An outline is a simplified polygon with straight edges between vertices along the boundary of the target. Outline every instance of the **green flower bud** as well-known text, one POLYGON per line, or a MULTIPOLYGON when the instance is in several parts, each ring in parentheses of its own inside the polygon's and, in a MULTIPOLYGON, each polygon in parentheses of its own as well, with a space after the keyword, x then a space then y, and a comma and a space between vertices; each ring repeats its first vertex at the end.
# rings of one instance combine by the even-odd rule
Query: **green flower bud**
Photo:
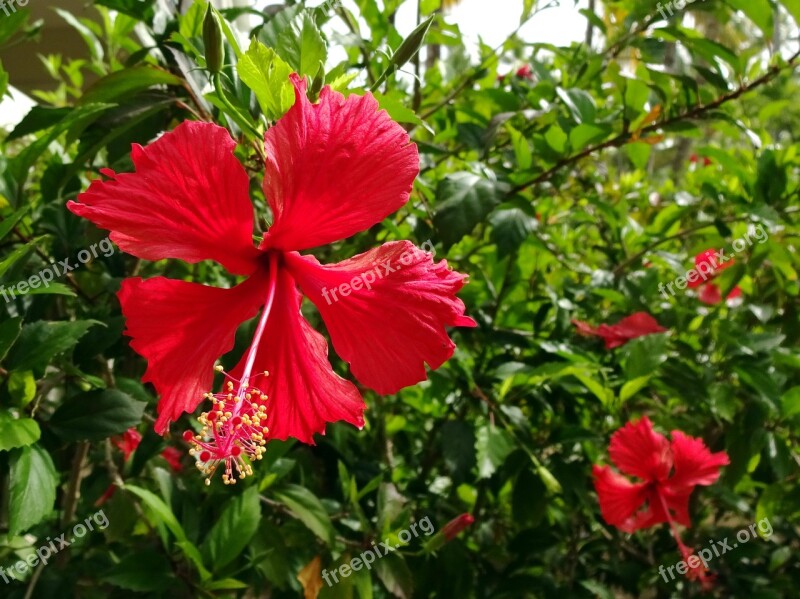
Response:
POLYGON ((205 49, 205 57, 208 71, 212 74, 219 73, 223 64, 224 57, 223 34, 219 17, 209 2, 203 25, 203 38, 205 49))

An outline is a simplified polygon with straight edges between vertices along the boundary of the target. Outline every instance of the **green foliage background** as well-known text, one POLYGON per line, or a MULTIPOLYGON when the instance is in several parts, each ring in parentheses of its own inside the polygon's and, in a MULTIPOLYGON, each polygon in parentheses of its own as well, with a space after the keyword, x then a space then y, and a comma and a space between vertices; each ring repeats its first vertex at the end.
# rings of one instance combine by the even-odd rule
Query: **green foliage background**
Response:
MULTIPOLYGON (((3 597, 298 597, 304 593, 298 574, 316 559, 328 571, 427 516, 438 530, 460 513, 473 513, 476 523, 434 551, 425 536, 319 594, 319 598, 452 597, 673 597, 700 595, 698 585, 662 580, 656 568, 681 559, 666 525, 627 536, 602 521, 591 481, 591 464, 607 461, 608 436, 629 419, 647 413, 663 433, 678 428, 731 455, 719 484, 695 491, 686 542, 699 547, 767 517, 775 532, 713 560, 717 597, 796 597, 798 582, 800 367, 798 217, 800 174, 797 0, 706 0, 663 22, 650 2, 598 0, 586 16, 587 42, 562 48, 511 37, 497 48, 482 46, 474 60, 437 0, 421 0, 417 22, 433 21, 404 42, 393 23, 402 0, 366 0, 311 9, 295 4, 266 12, 223 10, 224 62, 216 87, 209 78, 202 32, 205 4, 197 1, 183 16, 152 0, 96 0, 92 19, 79 19, 54 7, 85 39, 89 57, 42 56, 58 85, 36 94, 37 106, 0 143, 0 283, 8 287, 106 237, 64 208, 105 167, 130 171, 130 143, 145 144, 184 119, 209 118, 230 128, 251 176, 257 214, 269 221, 261 190, 257 139, 292 104, 285 77, 291 69, 350 94, 372 88, 392 117, 404 123, 420 150, 422 167, 409 205, 377 227, 317 253, 325 261, 341 260, 390 239, 430 240, 453 267, 471 276, 462 296, 479 328, 454 331, 457 354, 427 382, 386 398, 367 392, 367 427, 331 426, 315 447, 272 441, 254 477, 233 488, 204 484, 186 457, 182 474, 174 474, 160 455, 166 445, 187 450, 177 433, 162 439, 151 430, 156 397, 140 380, 145 364, 128 346, 115 293, 124 277, 161 275, 217 285, 234 283, 218 266, 139 262, 119 252, 98 256, 49 287, 0 304, 0 565, 7 568, 100 509, 93 505, 111 484, 123 485, 103 507, 110 526, 89 534, 20 582, 0 583, 3 597), (685 290, 665 299, 657 289, 692 267, 694 255, 708 248, 727 248, 756 224, 768 231, 768 240, 745 249, 719 281, 724 293, 739 284, 745 296, 740 306, 706 306, 685 290), (577 337, 571 319, 608 323, 644 309, 670 330, 607 352, 599 341, 577 337), (144 440, 127 463, 108 438, 136 425, 144 440), (252 45, 239 47, 227 26, 244 12, 256 18, 252 45), (327 59, 334 47, 347 53, 341 64, 327 59), (333 33, 332 22, 344 23, 350 34, 333 33), (530 64, 531 79, 513 74, 530 64)), ((0 52, 37 52, 38 25, 22 10, 0 20, 0 52)), ((536 1, 520 1, 521 24, 538 17, 536 1)), ((252 322, 237 335, 236 357, 248 344, 252 322)), ((0 93, 9 77, 0 67, 0 93)), ((318 596, 307 581, 306 597, 318 596)))

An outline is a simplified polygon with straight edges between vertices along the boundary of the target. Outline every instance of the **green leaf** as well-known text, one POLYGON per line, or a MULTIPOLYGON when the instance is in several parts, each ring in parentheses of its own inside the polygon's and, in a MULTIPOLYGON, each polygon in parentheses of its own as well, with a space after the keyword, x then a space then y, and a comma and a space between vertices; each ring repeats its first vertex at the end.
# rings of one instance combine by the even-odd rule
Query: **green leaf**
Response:
POLYGON ((376 92, 372 94, 378 101, 380 108, 384 110, 388 113, 392 120, 402 123, 410 123, 418 125, 423 125, 423 121, 415 114, 413 110, 404 104, 402 98, 398 95, 386 95, 376 92))
POLYGON ((58 482, 56 471, 51 458, 47 451, 38 445, 33 445, 11 451, 10 465, 9 514, 9 531, 12 535, 20 533, 39 523, 50 514, 54 507, 58 482))
POLYGON ((651 375, 668 358, 667 351, 669 338, 663 334, 644 336, 630 341, 619 350, 621 355, 625 357, 624 364, 624 369, 626 377, 629 381, 651 375))
POLYGON ((39 440, 41 433, 40 429, 36 421, 30 418, 23 418, 15 419, 7 410, 0 412, 0 451, 7 451, 11 449, 27 446, 32 444, 39 440))
POLYGON ((247 52, 243 54, 237 65, 237 71, 241 79, 255 94, 263 112, 268 120, 277 120, 290 109, 295 99, 293 86, 289 80, 289 75, 292 71, 291 67, 279 57, 273 49, 269 48, 254 38, 247 52))
POLYGON ((4 360, 7 353, 19 336, 22 329, 22 317, 15 317, 0 323, 0 361, 4 360))
POLYGON ((529 142, 520 131, 507 124, 506 127, 509 133, 517 164, 519 170, 527 170, 531 168, 533 160, 533 153, 529 142))
POLYGON ((769 0, 727 0, 727 3, 735 9, 741 11, 761 29, 766 40, 772 40, 774 29, 773 13, 774 9, 769 0))
MULTIPOLYGON (((5 259, 0 264, 0 277, 4 276, 6 272, 10 269, 21 259, 31 251, 34 250, 43 237, 38 237, 23 245, 19 246, 7 255, 5 259)), ((16 294, 16 285, 9 287, 6 291, 8 298, 4 297, 7 301, 14 298, 12 294, 16 294)), ((6 289, 4 287, 0 289, 6 289)))
POLYGON ((151 21, 154 15, 154 6, 157 0, 95 0, 95 4, 107 7, 118 12, 148 23, 151 21))
POLYGON ((4 13, 0 15, 0 45, 1 45, 11 38, 14 33, 21 29, 27 21, 29 14, 28 9, 19 9, 7 15, 4 13))
POLYGON ((310 12, 304 10, 281 32, 278 38, 276 48, 279 55, 301 75, 306 75, 313 77, 317 72, 319 63, 325 63, 327 56, 327 48, 320 32, 316 25, 310 12))
POLYGON ((636 168, 644 170, 647 167, 652 149, 651 145, 644 142, 633 142, 625 145, 624 150, 626 154, 636 168))
POLYGON ((76 297, 76 294, 71 287, 61 283, 54 282, 48 284, 45 286, 34 289, 29 289, 25 294, 26 296, 37 295, 60 295, 72 297, 76 297))
POLYGON ((477 430, 475 447, 477 454, 477 461, 479 476, 481 478, 488 478, 492 476, 497 469, 503 464, 505 460, 515 447, 514 440, 508 432, 493 425, 485 425, 477 430))
POLYGON ((320 500, 306 488, 296 485, 289 485, 273 492, 275 500, 285 504, 296 518, 330 546, 334 544, 336 535, 335 530, 328 514, 320 500))
POLYGON ((606 125, 599 125, 581 124, 571 130, 569 134, 570 145, 574 151, 580 151, 592 143, 596 143, 607 138, 611 132, 611 128, 606 125))
POLYGON ((2 222, 0 222, 0 240, 4 239, 11 231, 28 210, 30 206, 24 206, 12 214, 11 214, 3 218, 2 222))
POLYGON ((83 39, 90 52, 92 58, 98 62, 103 60, 104 52, 102 43, 89 27, 69 12, 59 8, 52 9, 73 28, 74 28, 83 39))
POLYGON ((392 56, 392 64, 395 69, 399 69, 415 56, 423 44, 426 36, 435 18, 435 14, 419 24, 403 41, 392 56))
POLYGON ((413 595, 413 577, 404 559, 400 554, 392 553, 376 561, 374 567, 378 577, 390 593, 400 599, 410 599, 413 595))
POLYGON ((136 401, 123 392, 113 389, 95 390, 79 394, 65 401, 55 412, 49 422, 50 427, 61 438, 70 441, 86 440, 98 441, 123 432, 140 423, 146 403, 136 401))
POLYGON ((26 180, 32 166, 47 149, 50 144, 72 127, 81 128, 96 118, 97 115, 108 109, 109 105, 103 104, 92 104, 90 105, 82 105, 74 109, 47 133, 28 146, 10 161, 8 169, 16 181, 18 185, 22 186, 26 180))
POLYGON ((231 499, 209 533, 200 549, 205 558, 206 563, 213 564, 213 571, 219 572, 243 551, 256 532, 261 516, 258 487, 252 486, 238 496, 231 499))
POLYGON ((567 134, 557 125, 552 125, 547 131, 544 136, 544 138, 550 148, 558 154, 563 154, 566 148, 566 145, 568 138, 567 134))
POLYGON ((13 130, 6 139, 7 142, 51 127, 57 124, 71 113, 73 109, 72 107, 61 107, 57 108, 36 105, 31 109, 13 130))
POLYGON ((208 580, 211 575, 203 564, 201 554, 195 545, 189 541, 184 530, 168 505, 159 497, 150 491, 133 485, 125 484, 124 489, 132 493, 141 499, 160 523, 167 527, 177 540, 176 544, 190 561, 194 564, 203 580, 208 580))
POLYGON ((469 172, 459 172, 447 176, 439 184, 437 190, 437 203, 433 221, 439 236, 446 246, 450 246, 472 231, 477 224, 483 221, 499 202, 499 195, 496 183, 469 172))
POLYGON ((36 380, 31 371, 27 370, 23 371, 19 370, 15 370, 10 373, 8 380, 8 390, 11 397, 16 405, 23 407, 34 399, 36 391, 36 380))
POLYGON ((492 225, 491 238, 498 248, 498 254, 503 257, 517 250, 521 245, 536 229, 538 222, 535 217, 528 214, 529 208, 515 207, 503 208, 501 207, 490 215, 489 219, 492 225))
POLYGON ((25 325, 17 341, 8 355, 6 366, 8 370, 40 370, 47 366, 52 358, 72 348, 91 326, 100 323, 96 321, 84 320, 71 322, 55 321, 40 321, 25 325))
POLYGON ((5 71, 2 65, 2 61, 0 61, 0 100, 1 102, 6 93, 8 88, 9 79, 9 75, 7 71, 5 71))
POLYGON ((98 80, 88 88, 78 102, 79 106, 84 106, 97 103, 111 103, 126 99, 138 93, 157 85, 181 85, 181 79, 166 71, 148 66, 137 66, 114 72, 98 80))
POLYGON ((781 407, 784 417, 790 418, 800 414, 800 386, 795 386, 784 393, 781 398, 781 407))
POLYGON ((619 395, 619 399, 621 403, 626 401, 632 397, 649 383, 651 376, 649 375, 644 375, 628 381, 622 386, 619 395))
POLYGON ((800 0, 780 0, 783 5, 791 15, 797 24, 800 24, 800 0))
POLYGON ((292 6, 285 6, 281 7, 274 13, 261 30, 258 35, 259 40, 264 43, 267 47, 277 48, 279 43, 279 37, 284 30, 290 27, 293 21, 301 15, 304 10, 303 4, 299 3, 292 6))
POLYGON ((169 560, 165 555, 154 551, 135 551, 123 557, 110 571, 103 575, 102 580, 122 589, 139 592, 149 592, 164 591, 175 585, 175 581, 169 560))
POLYGON ((580 124, 585 123, 594 123, 596 115, 596 106, 594 100, 590 94, 584 90, 575 88, 566 90, 562 88, 557 88, 556 92, 562 101, 567 107, 576 123, 580 124))

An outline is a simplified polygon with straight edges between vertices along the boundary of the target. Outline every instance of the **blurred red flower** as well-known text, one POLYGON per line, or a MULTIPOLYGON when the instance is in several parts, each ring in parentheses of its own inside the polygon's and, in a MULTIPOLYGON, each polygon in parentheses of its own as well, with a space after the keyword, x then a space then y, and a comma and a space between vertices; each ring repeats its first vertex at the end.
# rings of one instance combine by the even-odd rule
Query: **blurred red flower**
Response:
MULTIPOLYGON (((698 288, 698 299, 705 304, 714 305, 722 302, 721 289, 715 284, 710 282, 726 269, 732 266, 735 262, 734 258, 724 261, 718 260, 716 250, 712 248, 706 250, 695 256, 694 260, 697 277, 687 276, 687 286, 692 289, 698 288)), ((742 293, 740 288, 736 285, 725 299, 731 301, 741 297, 742 293)))
POLYGON ((578 333, 585 336, 596 336, 604 339, 606 349, 612 349, 623 345, 633 339, 646 335, 664 332, 668 330, 659 325, 653 317, 645 312, 638 312, 620 320, 617 324, 611 325, 604 324, 594 327, 583 321, 573 319, 572 323, 576 326, 578 333))
POLYGON ((517 69, 515 73, 516 77, 531 80, 533 80, 533 72, 531 67, 529 64, 525 64, 517 69))
MULTIPOLYGON (((622 473, 638 478, 642 482, 633 482, 606 466, 593 465, 594 484, 604 520, 624 532, 629 533, 663 523, 669 523, 681 553, 686 561, 693 551, 682 542, 675 523, 690 527, 689 498, 695 487, 711 485, 719 479, 721 467, 729 464, 729 456, 724 452, 712 453, 701 439, 691 437, 677 430, 671 432, 671 442, 654 430, 647 416, 636 422, 631 421, 612 435, 609 452, 612 461, 622 473)), ((695 568, 691 576, 704 582, 706 568, 695 568)))

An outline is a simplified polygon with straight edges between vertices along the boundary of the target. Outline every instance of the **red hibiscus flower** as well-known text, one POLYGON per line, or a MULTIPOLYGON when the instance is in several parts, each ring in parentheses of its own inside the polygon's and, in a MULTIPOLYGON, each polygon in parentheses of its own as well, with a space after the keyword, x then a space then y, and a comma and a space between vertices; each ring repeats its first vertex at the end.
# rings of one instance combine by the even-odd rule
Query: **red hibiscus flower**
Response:
MULTIPOLYGON (((696 164, 699 162, 699 158, 697 154, 692 154, 690 157, 690 161, 692 164, 696 164)), ((709 166, 712 164, 712 160, 710 158, 706 157, 702 157, 704 166, 709 166)))
POLYGON ((123 454, 124 461, 129 460, 132 454, 136 449, 143 438, 136 428, 132 427, 122 434, 111 438, 111 441, 123 454))
POLYGON ((617 324, 611 325, 604 324, 594 327, 583 321, 573 319, 572 323, 576 326, 578 333, 585 336, 596 336, 604 339, 606 349, 612 349, 623 345, 632 339, 651 334, 664 332, 668 330, 660 326, 652 316, 644 312, 638 312, 620 320, 617 324))
MULTIPOLYGON (((718 252, 714 249, 708 249, 695 256, 695 269, 687 274, 687 286, 692 289, 698 288, 698 298, 701 302, 711 305, 719 304, 722 300, 720 288, 709 281, 715 278, 724 270, 736 263, 733 258, 724 261, 717 258, 718 252)), ((741 289, 736 285, 726 297, 727 301, 735 300, 741 297, 741 289)))
MULTIPOLYGON (((118 448, 123 454, 123 459, 126 463, 140 444, 142 439, 141 435, 135 427, 131 427, 121 435, 115 436, 111 438, 112 444, 118 448)), ((171 447, 167 447, 161 452, 161 456, 166 460, 173 472, 180 472, 183 467, 181 462, 182 454, 177 448, 171 447)), ((117 487, 112 483, 95 503, 95 507, 102 505, 106 502, 115 494, 117 487)))
POLYGON ((533 80, 533 72, 531 66, 526 64, 517 69, 515 73, 516 77, 531 80, 533 80))
MULTIPOLYGON (((686 561, 693 551, 682 542, 676 528, 676 523, 690 527, 689 497, 697 485, 712 485, 720 477, 720 468, 730 462, 726 452, 711 453, 701 439, 690 437, 678 430, 671 432, 672 442, 653 430, 652 424, 646 416, 637 422, 630 422, 612 435, 609 452, 612 461, 622 473, 641 479, 641 482, 632 482, 607 466, 593 465, 594 483, 603 517, 606 522, 628 533, 663 523, 669 523, 681 553, 686 561)), ((704 581, 705 568, 693 568, 691 576, 704 581)))
POLYGON ((133 146, 134 173, 119 174, 103 169, 108 180, 96 181, 67 208, 106 230, 121 249, 145 260, 176 258, 192 263, 212 259, 246 280, 228 290, 160 277, 124 280, 119 295, 133 349, 149 361, 144 380, 153 383, 160 395, 156 430, 161 434, 184 412, 192 412, 205 397, 212 408, 200 418, 203 432, 183 434, 210 475, 219 464, 225 464, 225 482, 233 482, 232 465, 241 477, 251 471, 242 454, 259 460, 266 440, 293 437, 307 443, 329 423, 342 420, 363 427, 364 400, 355 386, 332 371, 325 339, 300 315, 301 291, 318 307, 338 354, 349 363, 356 379, 381 393, 392 393, 426 378, 425 364, 435 369, 451 357, 455 347, 446 330, 446 326, 475 326, 456 295, 466 279, 409 242, 391 242, 338 264, 322 265, 313 257, 297 252, 343 239, 374 226, 406 203, 419 168, 418 151, 402 127, 393 122, 371 94, 345 96, 325 87, 314 105, 306 98, 306 81, 292 74, 296 100, 292 108, 265 134, 266 168, 263 187, 274 221, 257 248, 253 243, 253 207, 249 198, 249 177, 233 153, 235 144, 226 129, 210 123, 185 122, 146 147, 133 146), (238 326, 262 312, 250 347, 227 377, 222 393, 207 393, 213 382, 215 361, 231 349, 238 326))
POLYGON ((165 460, 173 471, 174 472, 181 472, 183 468, 182 461, 183 453, 179 449, 170 446, 165 448, 161 453, 161 457, 165 460))

